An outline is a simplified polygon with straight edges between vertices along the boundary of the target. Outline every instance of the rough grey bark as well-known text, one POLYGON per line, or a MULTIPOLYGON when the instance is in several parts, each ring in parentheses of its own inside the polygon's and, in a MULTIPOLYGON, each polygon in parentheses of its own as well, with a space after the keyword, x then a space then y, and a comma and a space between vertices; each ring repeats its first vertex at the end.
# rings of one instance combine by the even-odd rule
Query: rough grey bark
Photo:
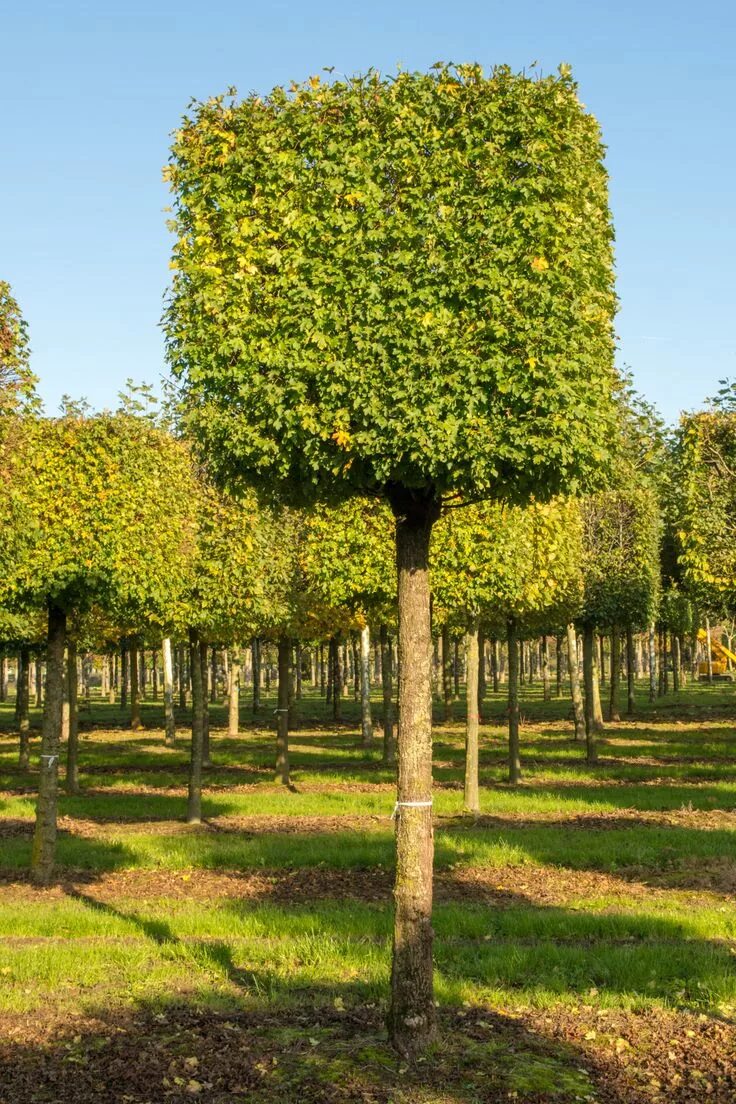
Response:
POLYGON ((618 626, 613 626, 611 630, 610 683, 609 708, 609 720, 616 722, 620 721, 619 702, 620 674, 620 634, 618 626))
POLYGON ((391 502, 396 521, 399 633, 398 664, 399 687, 398 762, 398 794, 396 810, 396 870, 394 891, 395 907, 390 1009, 388 1017, 389 1036, 396 1049, 405 1056, 423 1050, 433 1039, 435 1032, 432 951, 433 841, 432 786, 432 652, 429 573, 429 552, 432 527, 439 513, 439 503, 428 494, 397 492, 391 502))
POLYGON ((173 671, 171 639, 167 637, 162 642, 163 689, 165 726, 165 742, 167 746, 174 746, 176 738, 176 729, 174 709, 173 671))
POLYGON ((393 660, 391 644, 386 625, 381 625, 380 632, 382 679, 383 716, 383 761, 390 765, 394 765, 396 761, 396 745, 394 731, 393 692, 393 660))
POLYGON ((237 651, 232 649, 229 656, 229 686, 228 709, 228 735, 235 738, 239 733, 240 712, 239 707, 241 672, 240 656, 237 651))
POLYGON ((477 622, 471 621, 468 625, 465 642, 467 682, 466 687, 467 712, 466 729, 464 792, 464 806, 466 811, 476 816, 480 813, 479 790, 479 711, 478 707, 479 661, 479 632, 477 622))
POLYGON ((509 619, 507 631, 508 665, 508 748, 509 782, 513 784, 519 783, 521 776, 519 726, 520 721, 519 710, 519 696, 520 652, 517 634, 516 625, 513 619, 509 619))
POLYGON ((362 747, 369 747, 373 746, 373 728, 370 693, 370 667, 371 653, 370 630, 366 624, 360 631, 360 676, 361 698, 361 721, 362 747))
POLYGON ((30 693, 30 649, 26 646, 22 646, 19 651, 18 659, 17 680, 16 716, 19 733, 19 767, 23 770, 28 770, 30 757, 30 720, 29 715, 30 693))
POLYGON ((69 713, 65 783, 66 793, 75 794, 79 792, 78 765, 79 721, 78 698, 78 659, 76 642, 72 636, 67 643, 67 690, 69 713))
POLYGON ((278 644, 278 697, 276 713, 277 723, 276 768, 276 780, 286 786, 290 785, 288 738, 289 728, 289 689, 291 658, 291 644, 288 637, 280 637, 278 644))
POLYGON ((577 636, 575 627, 571 622, 567 627, 568 670, 569 676, 573 709, 575 740, 581 742, 585 739, 586 727, 583 698, 580 686, 578 653, 577 646, 577 636))
POLYGON ((43 716, 39 784, 31 862, 31 876, 34 884, 45 885, 49 883, 53 870, 57 824, 58 767, 64 688, 64 656, 66 641, 66 615, 64 610, 51 603, 48 610, 47 682, 43 716))
POLYGON ((191 731, 192 735, 187 812, 187 823, 197 824, 201 822, 201 798, 202 784, 205 698, 200 655, 201 643, 197 629, 189 629, 189 665, 192 687, 192 720, 191 731))

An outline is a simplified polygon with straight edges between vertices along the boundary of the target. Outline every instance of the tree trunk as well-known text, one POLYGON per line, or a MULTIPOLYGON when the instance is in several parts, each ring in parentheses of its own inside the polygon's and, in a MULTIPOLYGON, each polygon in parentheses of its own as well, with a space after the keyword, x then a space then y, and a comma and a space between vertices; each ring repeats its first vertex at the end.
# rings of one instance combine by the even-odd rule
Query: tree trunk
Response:
POLYGON ((23 770, 28 770, 30 762, 30 727, 29 710, 30 688, 30 649, 26 645, 20 648, 18 660, 16 714, 19 733, 19 767, 23 770))
POLYGON ((7 660, 5 656, 0 656, 0 703, 5 703, 7 699, 7 660))
POLYGON ((599 662, 599 684, 604 685, 606 680, 605 663, 605 638, 603 634, 599 634, 599 653, 600 657, 599 662))
POLYGON ((239 703, 241 672, 240 655, 233 649, 229 656, 229 686, 228 709, 228 734, 231 738, 239 736, 239 703))
POLYGON ((613 722, 620 722, 619 701, 620 675, 620 634, 618 626, 613 626, 611 630, 610 683, 609 714, 609 720, 613 722))
POLYGON ((174 708, 173 675, 172 650, 170 638, 166 637, 162 642, 163 687, 165 726, 165 745, 174 747, 176 738, 176 730, 174 708))
POLYGON ((187 688, 188 678, 185 649, 183 644, 178 647, 178 669, 179 691, 179 709, 184 710, 187 704, 187 688))
POLYGON ((78 706, 78 666, 76 641, 70 637, 67 647, 67 691, 69 707, 69 725, 68 729, 65 783, 65 789, 68 794, 75 794, 79 792, 78 771, 79 715, 78 706))
POLYGON ((200 655, 201 645, 198 630, 189 629, 189 666, 192 688, 192 720, 191 729, 192 735, 187 816, 187 823, 198 825, 201 821, 201 802, 203 760, 205 696, 200 655))
POLYGON ((443 700, 444 706, 443 719, 446 724, 452 720, 452 678, 451 655, 451 645, 449 628, 446 624, 442 629, 442 666, 443 700))
POLYGON ((120 656, 120 705, 123 710, 127 707, 128 697, 128 679, 129 657, 127 640, 121 641, 120 656))
POLYGON ((580 685, 576 629, 571 622, 567 627, 568 668, 573 708, 575 740, 580 741, 585 740, 586 728, 584 705, 580 685))
POLYGON ((627 672, 627 715, 632 716, 635 710, 635 661, 633 631, 631 624, 628 624, 626 630, 626 650, 627 672))
POLYGON ((494 637, 491 642, 491 660, 492 676, 493 690, 496 695, 499 691, 499 644, 498 639, 494 637))
POLYGON ((199 656, 202 673, 202 691, 203 699, 202 722, 202 764, 205 769, 211 767, 210 744, 210 726, 208 680, 209 665, 208 660, 208 644, 200 639, 199 656))
POLYGON ((673 671, 673 692, 678 693, 680 689, 680 673, 681 669, 680 646, 679 638, 673 632, 671 635, 671 648, 673 671))
POLYGON ((480 815, 479 793, 479 718, 478 699, 479 669, 479 632, 477 622, 470 622, 466 634, 466 693, 467 707, 464 794, 464 806, 466 811, 474 815, 480 815))
POLYGON ((129 646, 130 693, 131 705, 131 719, 130 726, 132 730, 136 731, 142 728, 140 708, 139 668, 138 657, 138 646, 137 641, 131 639, 129 646))
POLYGON ((594 731, 599 732, 604 729, 604 725, 601 700, 600 687, 600 681, 598 667, 598 659, 599 651, 594 642, 592 657, 593 679, 592 714, 594 731))
POLYGON ((253 674, 252 697, 252 710, 255 715, 259 711, 260 705, 261 671, 261 651, 260 640, 254 637, 251 645, 252 653, 252 668, 253 674))
POLYGON ((432 796, 432 649, 429 574, 429 551, 432 526, 439 513, 439 504, 427 495, 413 497, 407 493, 397 495, 392 504, 397 523, 396 536, 398 580, 399 652, 398 796, 396 808, 396 839, 395 912, 391 986, 391 1004, 388 1019, 389 1035, 398 1052, 407 1055, 423 1050, 433 1039, 435 1031, 432 952, 433 838, 432 796))
POLYGON ((541 639, 541 656, 543 689, 543 699, 546 703, 551 700, 551 686, 550 673, 549 652, 547 636, 543 635, 541 639))
POLYGON ((47 682, 42 727, 39 786, 31 861, 31 876, 34 883, 47 886, 52 876, 55 850, 57 818, 58 764, 64 690, 64 656, 66 641, 66 612, 49 603, 48 615, 47 682))
POLYGON ((331 637, 332 655, 332 691, 333 719, 336 721, 342 721, 342 692, 344 672, 344 668, 341 662, 339 634, 331 637))
POLYGON ((514 620, 509 618, 507 631, 508 667, 508 748, 509 780, 510 784, 517 784, 521 777, 519 727, 520 722, 519 703, 519 682, 521 662, 519 644, 514 620))
POLYGON ((594 628, 586 623, 583 634, 583 666, 585 698, 586 759, 591 765, 597 761, 597 752, 595 735, 597 728, 595 713, 595 692, 597 680, 596 663, 596 644, 594 628))
POLYGON ((478 691, 477 695, 479 724, 483 722, 484 705, 486 693, 486 640, 483 632, 479 629, 478 638, 478 691))
POLYGON ((394 765, 396 761, 396 748, 394 732, 393 701, 393 660, 390 640, 386 626, 381 624, 380 634, 381 654, 383 713, 383 761, 389 765, 394 765))
POLYGON ((556 667, 556 697, 561 699, 562 695, 563 669, 563 654, 562 637, 558 634, 555 639, 555 645, 556 653, 555 657, 556 667))
POLYGON ((152 696, 153 701, 158 701, 159 689, 158 664, 158 651, 154 649, 152 652, 152 696))
POLYGON ((362 746, 367 748, 373 746, 373 727, 371 711, 370 688, 370 662, 371 658, 370 635, 370 628, 366 625, 360 631, 360 674, 361 696, 362 746))
POLYGON ((656 701, 657 693, 657 672, 656 655, 655 626, 653 622, 649 624, 648 633, 648 648, 649 670, 649 701, 652 702, 656 701))
POLYGON ((460 696, 460 682, 461 666, 459 642, 456 638, 453 645, 453 684, 454 700, 459 700, 460 696))
POLYGON ((43 692, 44 682, 43 664, 42 659, 38 657, 35 664, 35 678, 36 682, 35 695, 35 703, 37 708, 42 706, 44 698, 43 692))
POLYGON ((290 786, 288 736, 289 712, 289 690, 291 659, 291 643, 288 637, 280 637, 278 644, 278 700, 276 712, 277 722, 276 771, 276 780, 286 786, 290 786))

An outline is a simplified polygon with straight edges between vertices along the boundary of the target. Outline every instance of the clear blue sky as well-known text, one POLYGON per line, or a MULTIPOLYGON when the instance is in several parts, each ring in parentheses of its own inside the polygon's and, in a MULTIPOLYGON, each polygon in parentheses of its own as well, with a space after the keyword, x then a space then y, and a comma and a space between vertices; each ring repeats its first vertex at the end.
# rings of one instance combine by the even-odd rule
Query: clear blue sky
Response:
POLYGON ((731 0, 694 4, 680 0, 503 0, 375 0, 358 6, 346 0, 273 0, 208 3, 131 0, 121 3, 40 0, 32 4, 4 4, 0 26, 0 275, 12 282, 30 325, 35 367, 47 405, 53 410, 64 392, 88 398, 96 407, 112 403, 127 377, 156 382, 165 369, 158 321, 168 274, 168 235, 162 210, 168 200, 159 172, 166 159, 168 139, 191 97, 205 97, 235 85, 242 93, 305 77, 331 64, 340 72, 396 67, 425 68, 437 59, 555 68, 560 61, 572 62, 583 100, 601 121, 609 153, 617 247, 620 360, 633 368, 637 385, 672 421, 682 409, 699 405, 724 375, 736 375, 735 65, 736 13, 731 0))

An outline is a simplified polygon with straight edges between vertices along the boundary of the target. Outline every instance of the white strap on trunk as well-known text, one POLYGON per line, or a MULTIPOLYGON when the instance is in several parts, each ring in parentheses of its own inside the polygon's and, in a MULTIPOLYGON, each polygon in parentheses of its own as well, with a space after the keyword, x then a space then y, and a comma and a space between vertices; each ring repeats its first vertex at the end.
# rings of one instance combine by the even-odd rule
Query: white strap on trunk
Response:
POLYGON ((391 815, 391 820, 397 819, 400 815, 400 809, 405 807, 418 808, 432 807, 433 803, 432 799, 428 800, 422 801, 397 801, 395 804, 394 809, 391 815))

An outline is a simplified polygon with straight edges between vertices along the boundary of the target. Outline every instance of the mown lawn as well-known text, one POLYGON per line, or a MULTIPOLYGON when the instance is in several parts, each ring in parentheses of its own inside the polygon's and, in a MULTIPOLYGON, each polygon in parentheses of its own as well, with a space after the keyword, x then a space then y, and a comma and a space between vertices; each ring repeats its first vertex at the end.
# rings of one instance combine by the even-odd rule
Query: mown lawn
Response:
POLYGON ((409 1066, 386 1048, 382 1024, 390 963, 393 775, 381 761, 379 726, 375 750, 359 747, 356 704, 345 700, 346 722, 335 727, 321 701, 307 695, 291 743, 293 790, 274 785, 270 700, 254 722, 244 701, 242 735, 236 741, 223 736, 224 706, 213 709, 212 768, 208 770, 201 828, 184 825, 188 741, 182 727, 177 748, 164 748, 159 704, 144 704, 144 733, 126 732, 119 708, 96 703, 83 717, 79 796, 60 798, 59 875, 50 890, 34 890, 27 881, 38 739, 30 772, 19 773, 10 705, 0 708, 0 1102, 95 1100, 315 1101, 450 1104, 477 1101, 735 1101, 736 1095, 736 693, 730 686, 698 686, 649 704, 641 686, 634 719, 606 727, 596 768, 588 768, 570 732, 568 700, 543 702, 538 688, 525 688, 522 785, 506 785, 502 696, 488 695, 481 750, 482 814, 476 821, 462 815, 463 703, 455 703, 456 721, 436 726, 436 959, 441 1041, 424 1062, 409 1066))

